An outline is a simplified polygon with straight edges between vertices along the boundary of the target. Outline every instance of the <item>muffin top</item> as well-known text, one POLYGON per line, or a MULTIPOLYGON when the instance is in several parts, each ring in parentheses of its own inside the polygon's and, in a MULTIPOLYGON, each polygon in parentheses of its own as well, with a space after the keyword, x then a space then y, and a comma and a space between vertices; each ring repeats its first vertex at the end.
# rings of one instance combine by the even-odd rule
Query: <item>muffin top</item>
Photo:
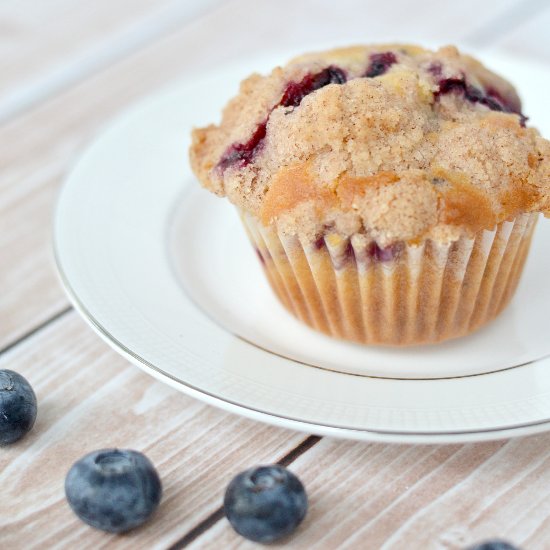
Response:
POLYGON ((254 74, 242 82, 238 95, 224 108, 221 124, 194 129, 190 156, 192 168, 204 186, 218 195, 226 195, 236 206, 260 219, 264 225, 275 224, 281 232, 312 238, 326 230, 346 235, 365 232, 383 246, 399 241, 412 243, 431 238, 445 243, 487 228, 524 212, 550 212, 550 144, 534 128, 527 128, 518 95, 509 83, 451 45, 434 51, 407 45, 356 46, 301 56, 263 76, 254 74))

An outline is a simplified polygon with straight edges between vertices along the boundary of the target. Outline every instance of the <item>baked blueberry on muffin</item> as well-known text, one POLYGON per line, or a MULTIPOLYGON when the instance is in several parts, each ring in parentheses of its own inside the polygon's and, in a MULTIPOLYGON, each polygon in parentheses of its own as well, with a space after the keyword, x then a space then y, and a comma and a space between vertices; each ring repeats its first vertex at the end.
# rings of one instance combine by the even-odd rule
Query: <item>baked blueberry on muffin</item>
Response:
POLYGON ((452 46, 433 52, 412 45, 381 45, 353 47, 300 56, 266 76, 252 75, 242 83, 239 94, 227 104, 220 124, 194 130, 190 155, 192 167, 204 187, 236 204, 273 290, 285 307, 308 325, 333 336, 369 344, 405 345, 436 342, 465 335, 494 318, 509 303, 520 278, 538 213, 550 213, 550 144, 528 125, 513 86, 452 46))

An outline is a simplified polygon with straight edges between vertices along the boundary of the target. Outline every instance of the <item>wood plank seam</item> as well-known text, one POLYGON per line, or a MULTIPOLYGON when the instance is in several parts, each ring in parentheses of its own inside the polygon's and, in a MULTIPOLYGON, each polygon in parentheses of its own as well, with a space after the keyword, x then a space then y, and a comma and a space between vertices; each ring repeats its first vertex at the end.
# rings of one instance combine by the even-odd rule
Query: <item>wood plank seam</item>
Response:
POLYGON ((14 349, 28 339, 37 334, 53 323, 59 320, 73 310, 73 306, 69 305, 33 328, 20 336, 0 349, 0 356, 1 356, 14 349))
MULTIPOLYGON (((190 544, 224 517, 224 511, 222 505, 200 522, 177 541, 168 548, 168 550, 180 550, 186 547, 190 544)), ((319 436, 312 435, 305 438, 302 442, 287 453, 279 460, 275 463, 286 467, 308 451, 323 438, 319 436)))
POLYGON ((0 124, 5 123, 25 111, 100 71, 134 54, 180 29, 180 25, 195 21, 213 11, 211 2, 197 4, 198 9, 190 9, 189 4, 174 0, 156 14, 149 16, 117 34, 111 41, 90 47, 76 58, 21 86, 3 99, 0 103, 0 124))

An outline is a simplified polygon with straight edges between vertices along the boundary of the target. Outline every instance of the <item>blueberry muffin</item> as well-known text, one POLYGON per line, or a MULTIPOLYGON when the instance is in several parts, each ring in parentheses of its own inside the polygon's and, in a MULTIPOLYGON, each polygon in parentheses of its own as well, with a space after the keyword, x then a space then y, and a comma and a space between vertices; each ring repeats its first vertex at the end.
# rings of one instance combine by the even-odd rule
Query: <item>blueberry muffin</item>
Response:
POLYGON ((508 304, 520 279, 538 214, 550 212, 550 143, 528 126, 517 93, 509 83, 452 46, 433 51, 405 44, 351 47, 301 56, 263 76, 254 74, 242 82, 239 93, 224 109, 221 124, 194 129, 190 156, 192 167, 203 186, 220 196, 226 196, 237 207, 272 288, 287 309, 310 326, 329 335, 366 344, 401 345, 432 343, 465 335, 493 319, 508 304))

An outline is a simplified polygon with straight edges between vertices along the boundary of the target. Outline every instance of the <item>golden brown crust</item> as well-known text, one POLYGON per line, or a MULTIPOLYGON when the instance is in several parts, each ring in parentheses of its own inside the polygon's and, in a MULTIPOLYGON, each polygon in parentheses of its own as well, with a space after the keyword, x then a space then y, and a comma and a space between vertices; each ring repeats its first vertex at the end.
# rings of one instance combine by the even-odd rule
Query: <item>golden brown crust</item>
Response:
POLYGON ((287 233, 313 236, 330 226, 347 235, 364 231, 384 245, 397 240, 418 241, 427 237, 445 242, 493 226, 522 212, 550 212, 550 144, 533 129, 522 127, 523 118, 511 110, 519 110, 519 100, 512 86, 470 57, 459 54, 452 46, 433 52, 418 47, 395 45, 360 46, 301 56, 267 76, 253 75, 243 82, 239 93, 224 109, 221 125, 195 129, 190 154, 192 167, 204 186, 219 195, 226 195, 234 204, 287 233), (280 105, 288 86, 329 68, 336 67, 347 75, 346 83, 331 83, 308 94, 295 106, 280 105), (265 136, 246 161, 222 163, 233 147, 248 143, 264 123, 265 136), (371 79, 363 76, 374 54, 389 52, 397 59, 384 73, 371 79))

